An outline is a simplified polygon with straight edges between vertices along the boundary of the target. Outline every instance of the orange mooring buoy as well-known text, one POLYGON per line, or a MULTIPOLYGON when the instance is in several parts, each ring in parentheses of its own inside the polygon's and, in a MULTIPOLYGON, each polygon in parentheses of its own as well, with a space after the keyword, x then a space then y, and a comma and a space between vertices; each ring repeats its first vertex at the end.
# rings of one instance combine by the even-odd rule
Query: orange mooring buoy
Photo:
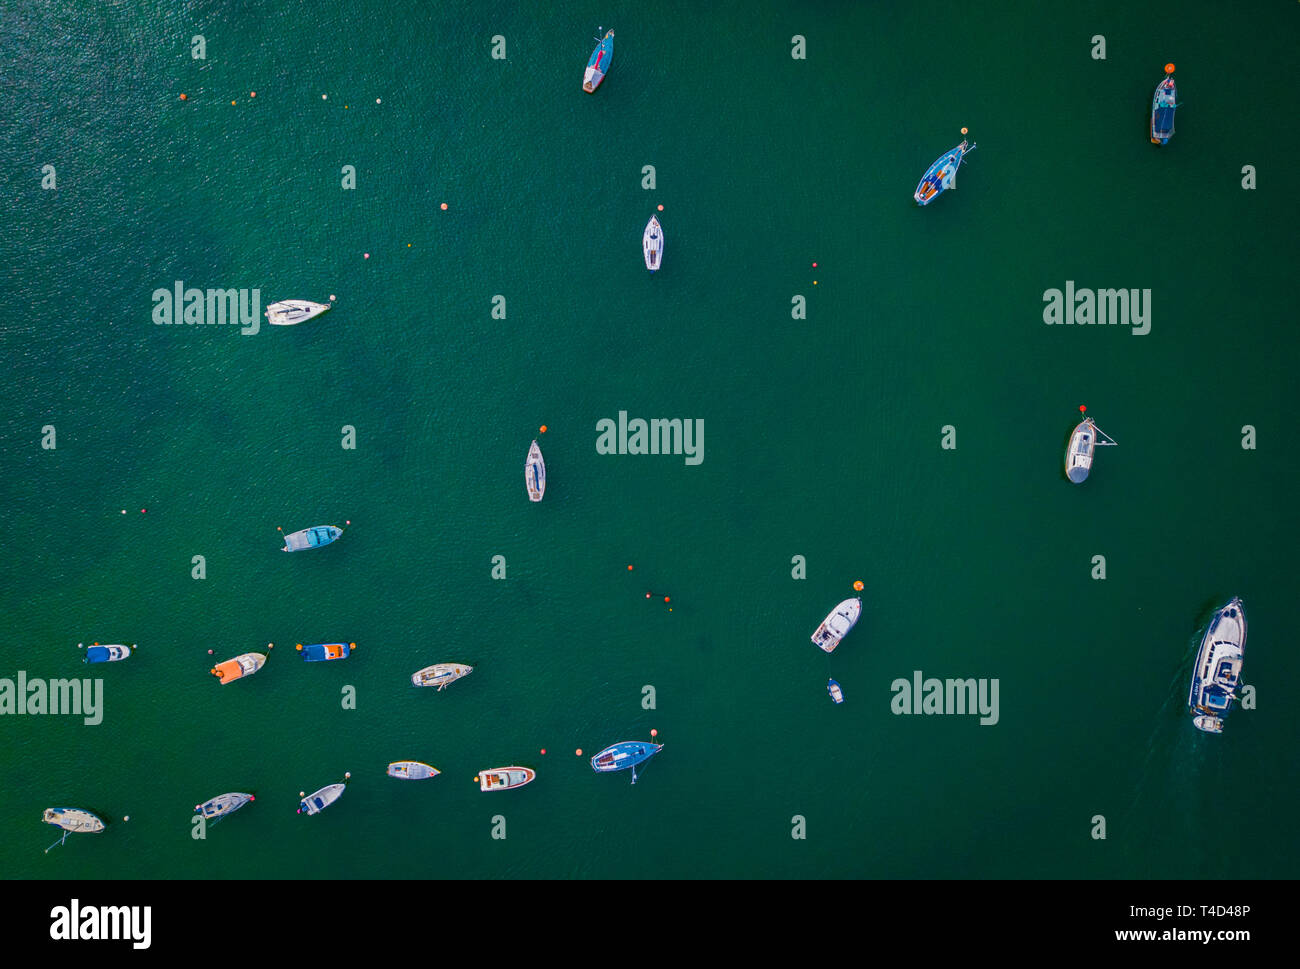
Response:
POLYGON ((1164 69, 1166 74, 1171 74, 1175 72, 1175 64, 1171 62, 1166 64, 1164 69))

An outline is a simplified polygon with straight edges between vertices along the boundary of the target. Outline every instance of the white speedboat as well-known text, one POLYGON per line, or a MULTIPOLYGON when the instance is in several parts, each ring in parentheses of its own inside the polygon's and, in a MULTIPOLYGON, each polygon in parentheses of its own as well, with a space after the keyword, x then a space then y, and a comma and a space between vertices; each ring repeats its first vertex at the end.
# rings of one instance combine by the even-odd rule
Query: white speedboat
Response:
POLYGON ((420 687, 436 686, 438 690, 442 690, 452 682, 471 673, 474 668, 461 664, 449 663, 445 664, 436 664, 422 669, 413 674, 411 678, 413 685, 420 687))
POLYGON ((330 310, 332 305, 303 300, 286 300, 270 304, 265 313, 270 325, 294 325, 309 320, 330 310))
POLYGON ((664 244, 664 238, 662 228, 656 217, 652 215, 643 233, 643 251, 646 267, 651 273, 655 272, 660 268, 664 244))
POLYGON ((388 776, 403 779, 428 779, 438 775, 440 771, 430 765, 416 761, 401 761, 390 763, 387 768, 388 776))
POLYGON ((305 813, 309 815, 319 813, 339 799, 345 790, 345 783, 336 783, 325 787, 305 797, 301 802, 297 814, 305 813))
POLYGON ((537 441, 533 439, 526 460, 525 474, 527 491, 530 501, 539 502, 543 499, 546 486, 546 470, 542 454, 537 441))
POLYGON ((1247 630, 1244 606, 1238 596, 1214 613, 1200 645, 1189 691, 1189 708, 1197 728, 1209 733, 1222 733, 1225 718, 1239 687, 1247 630))
POLYGON ((840 602, 821 624, 811 637, 812 642, 824 651, 830 653, 837 647, 842 639, 854 626, 860 617, 862 604, 861 598, 851 598, 840 602))
POLYGON ((519 787, 525 785, 535 779, 537 773, 531 768, 511 766, 480 771, 478 779, 481 791, 495 791, 519 787))

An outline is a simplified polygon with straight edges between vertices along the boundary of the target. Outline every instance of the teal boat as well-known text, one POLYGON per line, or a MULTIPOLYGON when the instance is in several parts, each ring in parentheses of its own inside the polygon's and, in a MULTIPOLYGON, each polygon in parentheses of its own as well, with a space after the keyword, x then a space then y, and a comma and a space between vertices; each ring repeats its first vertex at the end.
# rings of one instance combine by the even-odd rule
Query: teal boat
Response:
POLYGON ((588 93, 593 93, 603 81, 612 63, 614 30, 610 29, 598 43, 592 54, 584 74, 583 90, 588 93))

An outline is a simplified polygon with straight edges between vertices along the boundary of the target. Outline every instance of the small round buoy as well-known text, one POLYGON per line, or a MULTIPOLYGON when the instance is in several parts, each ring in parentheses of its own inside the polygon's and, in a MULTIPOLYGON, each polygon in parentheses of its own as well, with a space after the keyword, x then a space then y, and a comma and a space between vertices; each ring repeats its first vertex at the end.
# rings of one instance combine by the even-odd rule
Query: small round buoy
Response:
POLYGON ((479 776, 476 775, 473 779, 474 784, 475 783, 479 783, 480 779, 479 776))
POLYGON ((300 797, 304 797, 305 796, 305 792, 304 791, 300 791, 299 795, 300 797))
POLYGON ((964 127, 961 128, 961 133, 964 135, 968 134, 968 128, 964 127))
POLYGON ((664 599, 665 603, 667 603, 671 601, 669 596, 665 596, 664 599))
POLYGON ((577 756, 582 756, 583 752, 581 748, 577 748, 575 752, 576 757, 577 756))
POLYGON ((856 580, 853 584, 853 588, 857 591, 862 591, 864 588, 864 583, 860 580, 856 580))
POLYGON ((351 526, 349 525, 351 524, 350 520, 345 520, 345 525, 351 526))
POLYGON ((658 212, 659 211, 663 211, 664 210, 664 206, 660 203, 657 207, 658 212))
POLYGON ((256 97, 256 92, 251 90, 250 95, 251 99, 256 97))
POLYGON ((814 280, 813 283, 814 286, 818 285, 818 284, 817 280, 814 280))
POLYGON ((370 258, 370 254, 368 253, 364 253, 364 259, 368 259, 370 258))
POLYGON ((652 596, 653 595, 649 592, 648 591, 645 596, 649 600, 652 596))
POLYGON ((543 433, 543 434, 547 432, 547 425, 541 425, 538 432, 543 433))
POLYGON ((350 643, 349 646, 350 649, 354 649, 356 648, 356 644, 354 643, 350 643))
POLYGON ((251 795, 250 796, 250 801, 255 801, 255 796, 251 795))
POLYGON ((273 642, 269 642, 267 645, 267 648, 270 649, 274 646, 273 642))
POLYGON ((813 262, 812 265, 813 268, 817 268, 818 265, 817 262, 813 262))
POLYGON ((122 508, 121 512, 122 516, 126 514, 126 510, 122 508))
POLYGON ((448 204, 444 202, 440 205, 441 210, 446 211, 448 208, 448 204))
POLYGON ((84 644, 80 643, 78 643, 78 648, 84 648, 84 644))
POLYGON ((123 819, 124 822, 129 822, 130 819, 129 816, 124 816, 123 819))
POLYGON ((327 94, 321 94, 322 100, 327 100, 327 94))
POLYGON ((1175 72, 1175 67, 1174 63, 1170 62, 1165 65, 1164 69, 1166 74, 1171 74, 1175 72))
POLYGON ((211 649, 210 648, 207 652, 208 655, 213 655, 214 653, 215 652, 211 649))
POLYGON ((541 756, 546 754, 546 750, 547 749, 543 748, 540 751, 541 756))
POLYGON ((282 527, 281 526, 277 526, 277 531, 282 531, 282 527))
POLYGON ((657 733, 658 733, 657 729, 652 729, 649 734, 653 737, 657 737, 657 733))
POLYGON ((232 107, 236 105, 236 101, 232 99, 231 103, 232 107))
POLYGON ((380 98, 376 98, 376 104, 380 104, 381 103, 381 99, 380 98))
POLYGON ((301 651, 303 647, 302 644, 296 644, 296 649, 297 651, 301 651))
POLYGON ((1086 412, 1086 405, 1079 405, 1079 411, 1082 413, 1086 412))
POLYGON ((626 567, 628 571, 632 571, 634 567, 632 566, 634 565, 630 564, 626 567))
POLYGON ((345 772, 345 780, 350 778, 351 775, 350 772, 345 772))
POLYGON ((141 514, 143 514, 147 513, 147 509, 143 508, 141 510, 141 514))

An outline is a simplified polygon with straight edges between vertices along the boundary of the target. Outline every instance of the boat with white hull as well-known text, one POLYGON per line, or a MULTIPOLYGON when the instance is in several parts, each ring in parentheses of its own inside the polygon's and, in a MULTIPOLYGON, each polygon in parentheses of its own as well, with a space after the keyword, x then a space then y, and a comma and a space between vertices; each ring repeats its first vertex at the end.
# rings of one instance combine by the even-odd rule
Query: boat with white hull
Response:
POLYGON ((480 789, 485 792, 509 789, 524 786, 536 778, 536 772, 531 768, 514 766, 483 770, 479 772, 480 789))
POLYGON ((270 304, 265 313, 269 324, 286 326, 301 323, 323 314, 332 308, 330 304, 325 304, 304 300, 285 300, 270 304))
POLYGON ((339 799, 345 791, 345 783, 336 783, 322 788, 310 795, 304 797, 300 803, 300 807, 296 813, 313 815, 322 811, 339 799))
POLYGON ((1073 483, 1082 483, 1089 475, 1097 447, 1115 445, 1114 441, 1098 428, 1092 418, 1086 418, 1074 428, 1067 448, 1064 465, 1067 478, 1073 483))
POLYGON ((527 455, 525 468, 526 488, 530 501, 539 503, 543 499, 546 487, 546 470, 544 460, 537 441, 533 440, 527 455))
POLYGON ((96 643, 86 649, 86 655, 83 659, 84 663, 97 663, 121 661, 130 657, 134 644, 129 647, 121 644, 105 645, 96 643))
POLYGON ((254 795, 240 792, 232 792, 217 796, 195 807, 195 812, 201 815, 207 820, 214 823, 238 810, 255 799, 254 795))
POLYGON ((401 761, 388 764, 387 775, 395 778, 412 780, 429 779, 438 775, 440 771, 428 764, 416 761, 401 761))
POLYGON ((60 808, 49 808, 44 811, 42 821, 63 829, 63 836, 44 850, 47 854, 52 848, 64 844, 69 833, 101 833, 105 828, 104 822, 92 813, 81 809, 64 807, 60 808))
POLYGON ((1204 732, 1223 733, 1224 720, 1239 687, 1247 630, 1246 617, 1241 599, 1237 597, 1215 612, 1203 637, 1194 667, 1188 703, 1196 727, 1204 732))
POLYGON ((652 274, 660 268, 664 244, 664 237, 661 225, 656 217, 652 215, 643 233, 643 251, 646 267, 652 274))
POLYGON ((854 626, 860 617, 862 602, 860 598, 852 598, 841 601, 821 624, 811 637, 812 642, 827 653, 833 652, 843 638, 854 626))
POLYGON ((412 675, 411 679, 414 686, 423 687, 436 686, 439 691, 458 679, 467 675, 473 671, 473 667, 461 664, 445 663, 432 665, 418 671, 412 675))

